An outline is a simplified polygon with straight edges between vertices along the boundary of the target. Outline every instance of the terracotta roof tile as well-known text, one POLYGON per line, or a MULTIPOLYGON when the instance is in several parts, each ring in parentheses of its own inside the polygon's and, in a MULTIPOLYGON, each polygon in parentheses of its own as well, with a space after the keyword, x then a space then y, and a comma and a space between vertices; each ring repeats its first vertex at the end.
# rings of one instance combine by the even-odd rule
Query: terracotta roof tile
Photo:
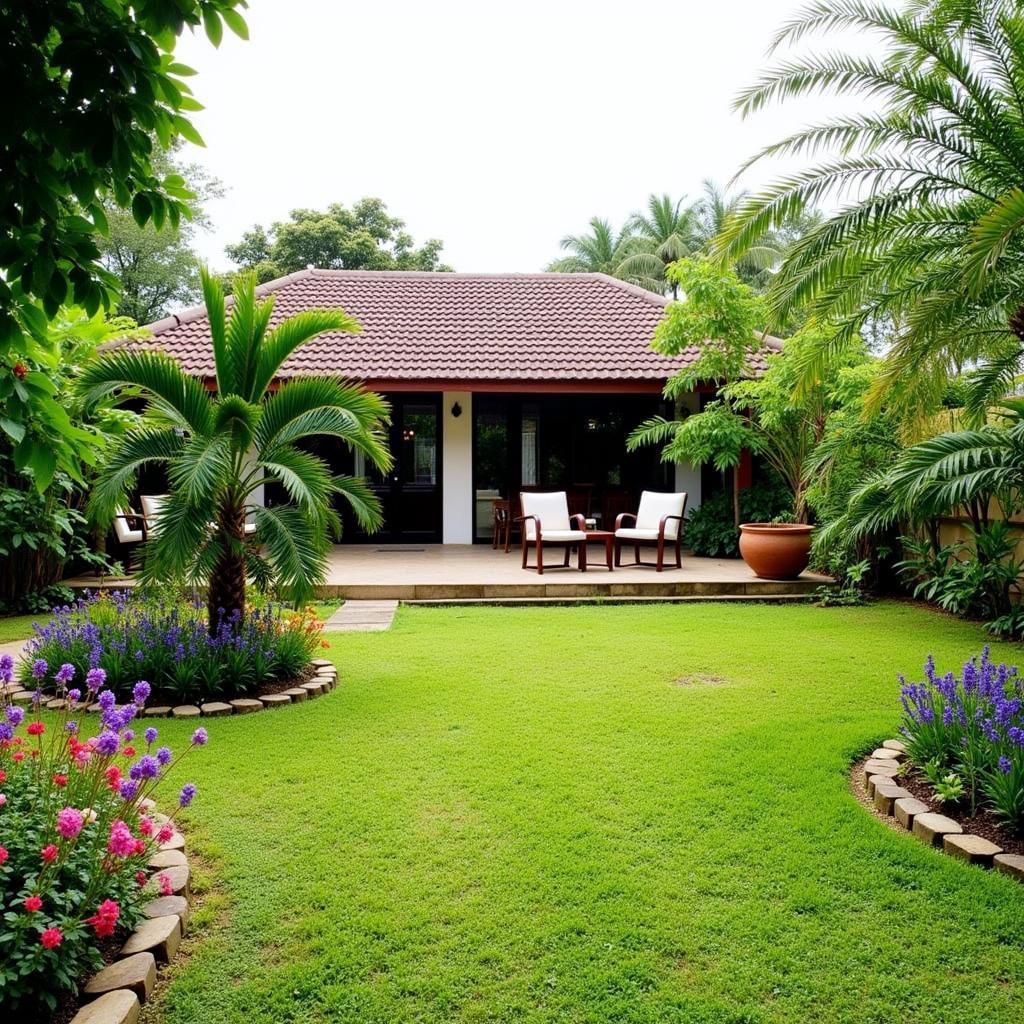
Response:
MULTIPOLYGON (((341 307, 361 323, 361 334, 327 333, 306 344, 285 363, 282 376, 333 375, 371 381, 509 381, 661 381, 696 358, 696 348, 670 360, 652 351, 650 343, 668 300, 601 274, 480 275, 451 273, 305 270, 259 287, 259 294, 274 294, 273 323, 308 308, 341 307)), ((155 336, 139 345, 174 355, 188 372, 203 376, 213 376, 212 352, 205 308, 196 307, 148 326, 155 336)), ((755 372, 764 370, 764 354, 754 354, 751 365, 755 372)))

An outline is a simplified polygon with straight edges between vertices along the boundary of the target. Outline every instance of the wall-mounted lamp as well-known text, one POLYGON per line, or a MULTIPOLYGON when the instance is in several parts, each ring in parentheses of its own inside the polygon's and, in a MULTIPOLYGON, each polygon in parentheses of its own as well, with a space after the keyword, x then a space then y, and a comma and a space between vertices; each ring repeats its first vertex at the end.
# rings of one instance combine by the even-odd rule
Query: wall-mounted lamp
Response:
POLYGON ((459 418, 462 413, 462 408, 460 403, 457 400, 453 405, 451 409, 451 413, 454 418, 459 418))

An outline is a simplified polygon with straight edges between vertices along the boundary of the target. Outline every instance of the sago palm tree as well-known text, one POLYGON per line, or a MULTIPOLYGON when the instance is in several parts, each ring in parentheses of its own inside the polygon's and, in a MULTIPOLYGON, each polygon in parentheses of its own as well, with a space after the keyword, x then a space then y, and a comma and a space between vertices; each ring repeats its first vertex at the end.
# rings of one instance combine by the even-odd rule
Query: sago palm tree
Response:
POLYGON ((779 31, 772 47, 795 44, 818 32, 866 33, 874 42, 870 54, 837 51, 786 58, 738 98, 737 107, 747 116, 773 103, 825 92, 870 101, 868 112, 833 117, 807 127, 763 150, 748 163, 770 156, 809 157, 812 165, 743 200, 729 222, 717 252, 732 259, 763 233, 819 202, 835 208, 789 250, 772 282, 769 307, 779 319, 798 307, 841 328, 808 370, 851 337, 880 323, 888 326, 893 341, 873 399, 892 389, 924 410, 934 402, 949 376, 968 366, 982 367, 976 398, 980 406, 1006 392, 1021 369, 1024 350, 1024 18, 1015 0, 919 0, 903 5, 845 0, 815 0, 779 31))
POLYGON ((100 522, 112 519, 143 467, 158 466, 166 470, 169 494, 147 546, 143 578, 161 580, 182 578, 208 585, 209 628, 216 629, 219 617, 244 608, 248 575, 254 574, 287 589, 295 600, 303 600, 324 577, 330 535, 340 533, 340 520, 333 504, 336 497, 348 502, 358 522, 369 531, 381 525, 380 503, 360 478, 333 474, 327 462, 303 448, 303 442, 314 437, 334 438, 384 471, 391 467, 382 429, 389 412, 383 398, 361 387, 326 378, 292 379, 276 387, 283 362, 303 344, 325 331, 358 331, 358 323, 339 309, 309 310, 290 317, 269 330, 274 296, 257 302, 253 275, 237 278, 229 319, 221 284, 204 272, 203 289, 212 340, 216 391, 184 372, 175 360, 158 352, 126 348, 113 351, 84 369, 78 386, 87 407, 109 397, 120 403, 143 398, 145 410, 141 426, 128 434, 103 469, 91 497, 91 512, 100 522), (256 501, 257 492, 268 483, 281 484, 289 503, 267 508, 256 501), (254 521, 255 533, 247 540, 246 519, 254 521))

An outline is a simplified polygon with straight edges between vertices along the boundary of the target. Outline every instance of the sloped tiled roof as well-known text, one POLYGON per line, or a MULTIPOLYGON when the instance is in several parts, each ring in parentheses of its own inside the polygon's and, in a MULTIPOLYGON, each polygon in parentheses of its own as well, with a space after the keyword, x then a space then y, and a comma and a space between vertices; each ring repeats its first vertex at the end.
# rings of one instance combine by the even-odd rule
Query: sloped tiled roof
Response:
MULTIPOLYGON (((377 382, 524 382, 642 382, 659 383, 697 357, 697 348, 669 360, 649 347, 668 300, 602 274, 522 274, 484 275, 453 273, 314 270, 301 271, 259 287, 258 293, 275 295, 272 323, 309 308, 341 307, 362 324, 360 334, 326 333, 306 344, 285 362, 282 376, 332 375, 377 382)), ((155 337, 131 344, 167 352, 196 376, 213 377, 212 351, 205 307, 196 307, 148 326, 155 337)), ((751 361, 754 373, 764 370, 764 354, 755 353, 751 361)))

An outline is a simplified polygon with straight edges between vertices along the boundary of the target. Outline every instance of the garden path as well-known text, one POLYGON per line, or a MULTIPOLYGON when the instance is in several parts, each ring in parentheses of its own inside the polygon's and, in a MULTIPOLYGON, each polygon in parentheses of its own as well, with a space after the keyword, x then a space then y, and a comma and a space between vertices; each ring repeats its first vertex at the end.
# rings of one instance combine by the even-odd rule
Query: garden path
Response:
POLYGON ((398 600, 348 600, 325 621, 324 632, 375 632, 388 630, 392 624, 398 605, 398 600))

